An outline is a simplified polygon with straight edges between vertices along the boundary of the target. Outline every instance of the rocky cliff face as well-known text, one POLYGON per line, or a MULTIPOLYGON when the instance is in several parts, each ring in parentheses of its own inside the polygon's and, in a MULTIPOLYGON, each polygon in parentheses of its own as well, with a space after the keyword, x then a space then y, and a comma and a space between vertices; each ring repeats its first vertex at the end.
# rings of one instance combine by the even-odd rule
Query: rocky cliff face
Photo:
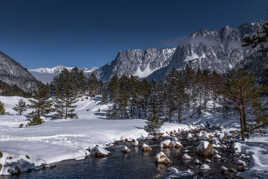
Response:
POLYGON ((96 76, 100 79, 104 81, 110 80, 114 75, 121 77, 122 75, 131 76, 131 75, 140 77, 141 78, 145 78, 151 74, 155 71, 164 67, 168 66, 171 60, 171 58, 175 51, 175 48, 169 48, 161 49, 151 48, 149 49, 144 50, 138 49, 131 49, 124 51, 120 51, 112 62, 101 67, 95 71, 96 76))
POLYGON ((28 71, 28 70, 23 67, 18 63, 14 60, 5 54, 1 52, 0 53, 0 81, 2 81, 11 86, 15 85, 21 89, 26 92, 32 91, 32 90, 36 89, 38 82, 28 71))
POLYGON ((189 64, 195 69, 199 68, 202 70, 206 70, 215 71, 219 73, 226 73, 231 70, 241 67, 241 64, 245 64, 245 61, 251 61, 248 58, 252 56, 255 52, 255 51, 249 48, 242 47, 242 40, 245 35, 249 35, 261 29, 261 23, 252 23, 250 24, 241 25, 239 28, 234 28, 227 26, 219 30, 201 30, 193 33, 188 37, 177 47, 175 52, 169 65, 166 67, 157 71, 151 75, 150 75, 149 79, 158 79, 166 75, 174 68, 178 70, 182 69, 187 65, 185 64, 189 64))

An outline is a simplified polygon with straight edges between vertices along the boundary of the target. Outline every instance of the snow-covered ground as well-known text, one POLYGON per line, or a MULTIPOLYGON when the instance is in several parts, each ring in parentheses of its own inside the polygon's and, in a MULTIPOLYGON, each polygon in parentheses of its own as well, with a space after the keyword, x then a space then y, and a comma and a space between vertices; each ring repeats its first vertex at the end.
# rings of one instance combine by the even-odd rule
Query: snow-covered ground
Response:
MULTIPOLYGON (((12 167, 8 167, 14 162, 20 163, 21 165, 20 169, 22 170, 32 167, 32 165, 38 166, 46 164, 50 164, 56 162, 69 159, 82 159, 89 154, 87 148, 92 148, 96 145, 100 145, 104 146, 122 138, 136 138, 148 136, 144 130, 145 120, 104 120, 105 110, 108 110, 109 105, 101 105, 97 97, 95 99, 83 97, 77 102, 77 107, 76 111, 78 115, 79 119, 71 119, 47 120, 44 124, 37 126, 23 128, 19 128, 19 124, 27 124, 26 117, 16 115, 16 112, 12 109, 21 97, 0 97, 0 101, 4 103, 6 110, 9 114, 0 116, 0 175, 9 174, 12 167)), ((188 129, 190 126, 183 124, 175 124, 165 123, 161 130, 164 132, 180 128, 181 129, 188 129)))

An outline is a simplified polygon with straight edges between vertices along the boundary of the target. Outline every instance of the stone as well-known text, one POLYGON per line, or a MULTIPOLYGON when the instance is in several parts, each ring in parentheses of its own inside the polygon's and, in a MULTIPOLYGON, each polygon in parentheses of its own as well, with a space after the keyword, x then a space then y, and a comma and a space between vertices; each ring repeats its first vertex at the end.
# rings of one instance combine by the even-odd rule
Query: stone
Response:
POLYGON ((189 155, 188 154, 184 154, 182 158, 184 159, 182 160, 192 160, 192 157, 189 155))
POLYGON ((139 141, 135 139, 132 141, 132 145, 134 146, 138 146, 139 145, 139 141))
POLYGON ((183 149, 183 145, 178 141, 174 142, 173 143, 174 147, 177 149, 183 149))
POLYGON ((101 147, 97 145, 91 150, 91 155, 95 156, 97 158, 102 158, 107 157, 110 153, 110 152, 102 147, 101 147))
POLYGON ((198 165, 201 164, 200 160, 196 159, 195 159, 194 163, 198 165))
POLYGON ((211 169, 209 165, 205 164, 202 164, 200 168, 202 170, 210 170, 211 169))
POLYGON ((159 152, 156 156, 156 161, 159 165, 160 164, 168 165, 172 163, 170 159, 162 152, 159 152))
POLYGON ((163 148, 172 148, 172 143, 170 139, 166 139, 168 140, 165 140, 160 143, 160 147, 163 148))
POLYGON ((228 168, 224 166, 221 166, 221 169, 223 172, 228 171, 228 168))
POLYGON ((144 143, 142 146, 142 151, 145 152, 151 152, 152 150, 152 148, 148 145, 144 143))
POLYGON ((199 145, 197 146, 197 150, 198 154, 205 157, 209 157, 213 155, 213 148, 212 144, 211 144, 207 141, 201 141, 199 145))
POLYGON ((127 153, 131 152, 131 148, 130 150, 127 146, 124 146, 122 150, 123 153, 127 153))

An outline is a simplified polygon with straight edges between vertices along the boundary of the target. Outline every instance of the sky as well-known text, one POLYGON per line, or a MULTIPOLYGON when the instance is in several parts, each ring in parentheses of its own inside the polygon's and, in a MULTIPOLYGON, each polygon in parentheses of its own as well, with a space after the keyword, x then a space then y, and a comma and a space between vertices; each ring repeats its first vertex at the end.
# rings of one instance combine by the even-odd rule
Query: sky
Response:
POLYGON ((114 59, 118 51, 132 48, 157 48, 176 47, 181 39, 193 32, 200 29, 218 29, 226 25, 237 27, 242 24, 265 19, 268 15, 268 0, 154 0, 70 0, 1 0, 0 11, 0 51, 4 52, 27 68, 52 67, 58 65, 85 67, 101 66, 114 59))

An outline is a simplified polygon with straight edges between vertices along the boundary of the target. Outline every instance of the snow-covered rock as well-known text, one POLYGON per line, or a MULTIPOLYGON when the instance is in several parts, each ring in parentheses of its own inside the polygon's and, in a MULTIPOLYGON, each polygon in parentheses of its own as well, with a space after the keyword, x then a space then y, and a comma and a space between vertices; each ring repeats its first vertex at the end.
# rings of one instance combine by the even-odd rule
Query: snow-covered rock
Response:
POLYGON ((172 147, 172 143, 170 139, 166 139, 168 140, 165 140, 160 143, 160 147, 163 148, 171 148, 172 147))
POLYGON ((142 151, 145 152, 151 152, 152 150, 152 148, 148 145, 144 143, 143 143, 142 147, 142 151))
POLYGON ((162 152, 159 152, 156 156, 156 162, 159 164, 163 164, 167 165, 172 163, 170 159, 162 152))
POLYGON ((111 153, 109 151, 98 145, 96 145, 90 152, 92 153, 90 154, 96 157, 97 158, 101 158, 106 157, 111 153))
POLYGON ((192 160, 192 158, 189 154, 185 153, 182 158, 184 159, 182 160, 192 160))
POLYGON ((200 167, 201 170, 210 170, 211 169, 209 165, 205 164, 202 164, 200 167))
POLYGON ((177 149, 183 149, 183 144, 182 146, 181 142, 177 141, 176 142, 172 142, 174 147, 177 149))
POLYGON ((227 167, 223 166, 221 166, 221 170, 223 171, 227 171, 229 169, 227 167))
POLYGON ((200 165, 198 164, 202 164, 201 163, 199 159, 196 159, 195 158, 194 163, 200 165))
POLYGON ((187 139, 190 140, 194 137, 193 136, 192 133, 188 133, 187 135, 187 139))
POLYGON ((127 153, 131 152, 131 149, 126 146, 123 146, 122 151, 123 153, 127 153))
POLYGON ((134 146, 138 146, 139 145, 139 141, 135 139, 132 141, 132 145, 134 146))
POLYGON ((0 152, 0 175, 10 175, 19 174, 19 173, 28 171, 34 168, 35 166, 34 162, 28 154, 23 155, 17 154, 12 154, 5 152, 0 152))
POLYGON ((213 148, 212 144, 211 144, 207 141, 201 141, 199 145, 197 146, 197 150, 198 154, 203 156, 208 157, 213 155, 213 148))

